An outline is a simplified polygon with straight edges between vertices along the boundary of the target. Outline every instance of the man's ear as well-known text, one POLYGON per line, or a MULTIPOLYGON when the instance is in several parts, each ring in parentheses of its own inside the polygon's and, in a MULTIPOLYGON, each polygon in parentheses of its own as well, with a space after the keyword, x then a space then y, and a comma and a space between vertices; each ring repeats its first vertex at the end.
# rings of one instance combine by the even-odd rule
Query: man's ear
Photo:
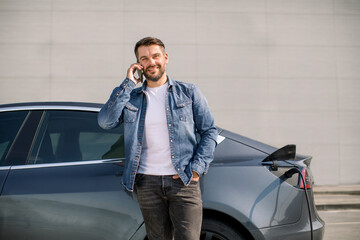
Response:
POLYGON ((166 65, 168 63, 169 59, 168 53, 165 53, 164 56, 166 61, 166 65))

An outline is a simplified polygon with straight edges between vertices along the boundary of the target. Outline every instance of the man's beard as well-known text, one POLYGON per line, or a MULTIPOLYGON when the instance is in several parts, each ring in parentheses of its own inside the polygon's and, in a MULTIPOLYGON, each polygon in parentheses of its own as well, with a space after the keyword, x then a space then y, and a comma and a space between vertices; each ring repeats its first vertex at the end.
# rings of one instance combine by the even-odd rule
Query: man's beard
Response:
POLYGON ((147 80, 151 81, 156 82, 162 77, 165 72, 165 68, 164 67, 160 65, 155 65, 157 66, 159 70, 158 74, 154 76, 150 76, 147 72, 148 68, 153 67, 155 66, 153 65, 154 66, 149 66, 144 72, 144 74, 146 78, 146 80, 147 80))

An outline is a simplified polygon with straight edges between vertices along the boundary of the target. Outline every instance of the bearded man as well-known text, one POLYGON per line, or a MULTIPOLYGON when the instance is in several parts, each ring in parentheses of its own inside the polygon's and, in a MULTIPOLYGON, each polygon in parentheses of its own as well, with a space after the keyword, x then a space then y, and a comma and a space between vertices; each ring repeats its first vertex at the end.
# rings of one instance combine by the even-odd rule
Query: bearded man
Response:
POLYGON ((136 43, 134 50, 137 62, 132 64, 127 71, 127 76, 120 86, 115 88, 106 104, 101 109, 98 116, 98 124, 105 129, 110 129, 124 123, 125 147, 125 155, 126 163, 122 180, 125 187, 128 191, 135 191, 144 218, 148 239, 153 240, 198 240, 200 236, 202 220, 202 202, 199 178, 208 171, 209 165, 212 160, 217 138, 217 130, 206 99, 196 85, 173 80, 166 73, 166 67, 169 61, 169 57, 165 50, 165 46, 162 41, 156 38, 147 37, 136 43), (142 72, 147 81, 134 77, 137 70, 142 72), (142 83, 142 87, 134 88, 138 83, 142 83))

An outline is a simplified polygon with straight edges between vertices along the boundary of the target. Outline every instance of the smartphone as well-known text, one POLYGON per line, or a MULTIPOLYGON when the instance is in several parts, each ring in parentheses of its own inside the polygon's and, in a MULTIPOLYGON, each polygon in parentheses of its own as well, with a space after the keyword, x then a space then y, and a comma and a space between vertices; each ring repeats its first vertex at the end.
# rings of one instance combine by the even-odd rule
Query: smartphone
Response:
POLYGON ((141 83, 142 83, 144 79, 142 78, 144 78, 143 73, 143 71, 138 69, 137 70, 138 77, 141 83))

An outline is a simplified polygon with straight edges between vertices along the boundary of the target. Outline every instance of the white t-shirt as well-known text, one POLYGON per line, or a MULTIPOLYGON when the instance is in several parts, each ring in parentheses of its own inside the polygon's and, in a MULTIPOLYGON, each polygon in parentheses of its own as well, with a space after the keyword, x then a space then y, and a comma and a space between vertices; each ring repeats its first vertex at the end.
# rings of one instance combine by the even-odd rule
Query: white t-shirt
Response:
POLYGON ((142 174, 153 175, 173 175, 177 174, 171 160, 171 155, 169 139, 169 134, 167 125, 165 100, 167 92, 168 84, 167 83, 159 87, 153 88, 147 87, 145 91, 147 102, 144 133, 143 140, 143 144, 140 163, 138 172, 142 174))

